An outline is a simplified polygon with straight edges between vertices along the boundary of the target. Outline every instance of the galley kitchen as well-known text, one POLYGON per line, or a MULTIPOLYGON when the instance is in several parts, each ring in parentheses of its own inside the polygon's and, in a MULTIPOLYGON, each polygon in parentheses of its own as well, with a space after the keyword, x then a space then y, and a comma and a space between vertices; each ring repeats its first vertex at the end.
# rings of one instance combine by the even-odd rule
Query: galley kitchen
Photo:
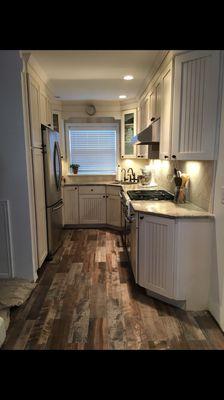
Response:
POLYGON ((224 219, 224 117, 223 72, 224 51, 218 50, 19 50, 0 50, 1 109, 1 139, 0 154, 2 178, 0 200, 0 342, 1 350, 140 350, 189 350, 224 349, 224 252, 223 241, 224 219))

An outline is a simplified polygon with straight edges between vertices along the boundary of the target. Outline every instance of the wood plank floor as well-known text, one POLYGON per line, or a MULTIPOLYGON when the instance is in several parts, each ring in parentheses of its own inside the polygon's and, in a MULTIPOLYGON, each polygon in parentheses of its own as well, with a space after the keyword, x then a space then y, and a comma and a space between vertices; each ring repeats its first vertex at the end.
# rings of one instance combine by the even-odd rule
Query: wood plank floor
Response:
POLYGON ((144 289, 134 284, 133 278, 119 234, 108 230, 86 229, 66 230, 64 243, 51 262, 46 263, 40 270, 38 284, 31 296, 25 304, 18 308, 13 309, 11 313, 11 320, 6 339, 2 349, 68 349, 72 350, 103 349, 224 349, 224 336, 217 324, 208 312, 186 312, 146 296, 144 289))

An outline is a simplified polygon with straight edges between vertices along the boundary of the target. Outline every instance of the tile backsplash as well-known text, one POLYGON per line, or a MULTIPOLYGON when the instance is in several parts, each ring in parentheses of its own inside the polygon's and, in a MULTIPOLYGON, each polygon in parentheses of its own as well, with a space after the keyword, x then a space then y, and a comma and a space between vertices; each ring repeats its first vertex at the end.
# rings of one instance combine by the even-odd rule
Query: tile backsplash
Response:
MULTIPOLYGON (((172 179, 174 167, 175 167, 183 173, 186 173, 190 175, 189 192, 189 200, 196 205, 206 210, 207 211, 211 211, 212 205, 212 187, 213 183, 214 161, 168 161, 154 160, 155 169, 155 173, 156 181, 159 185, 172 192, 174 192, 174 183, 172 179)), ((153 161, 149 161, 149 165, 151 165, 153 161)))

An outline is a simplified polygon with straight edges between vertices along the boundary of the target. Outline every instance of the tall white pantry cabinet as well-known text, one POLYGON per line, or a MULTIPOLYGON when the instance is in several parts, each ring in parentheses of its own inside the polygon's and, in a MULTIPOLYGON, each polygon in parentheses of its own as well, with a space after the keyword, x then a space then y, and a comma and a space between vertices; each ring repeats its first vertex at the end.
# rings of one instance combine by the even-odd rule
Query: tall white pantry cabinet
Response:
POLYGON ((47 236, 46 213, 45 193, 44 174, 43 155, 41 131, 41 121, 40 117, 41 113, 40 102, 40 88, 38 82, 29 74, 27 74, 28 93, 29 115, 30 126, 31 142, 32 163, 33 171, 34 194, 35 204, 36 238, 37 236, 37 253, 38 263, 36 267, 39 268, 42 264, 47 255, 48 248, 47 247, 47 236))

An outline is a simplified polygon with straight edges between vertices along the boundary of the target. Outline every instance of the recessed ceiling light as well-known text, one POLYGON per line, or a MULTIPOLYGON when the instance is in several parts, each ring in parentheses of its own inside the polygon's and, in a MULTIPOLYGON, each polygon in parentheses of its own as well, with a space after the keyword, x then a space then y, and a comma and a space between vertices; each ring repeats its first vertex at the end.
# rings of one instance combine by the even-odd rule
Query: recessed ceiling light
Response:
POLYGON ((124 99, 128 97, 125 95, 120 95, 119 97, 120 99, 124 99))
POLYGON ((131 75, 127 75, 122 78, 125 80, 131 80, 135 78, 131 75))

